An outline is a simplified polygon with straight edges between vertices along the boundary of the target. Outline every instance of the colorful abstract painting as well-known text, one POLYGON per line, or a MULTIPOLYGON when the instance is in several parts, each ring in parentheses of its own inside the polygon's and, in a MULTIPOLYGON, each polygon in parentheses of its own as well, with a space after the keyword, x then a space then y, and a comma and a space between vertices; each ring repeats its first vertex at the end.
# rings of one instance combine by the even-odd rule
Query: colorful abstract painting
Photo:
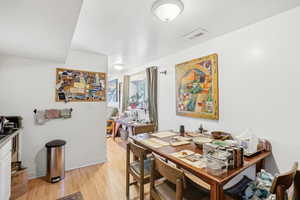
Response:
POLYGON ((218 57, 216 53, 211 55, 176 65, 176 107, 177 115, 218 120, 219 118, 218 86, 218 57))
POLYGON ((110 104, 112 105, 118 102, 118 79, 113 79, 108 82, 108 102, 109 106, 110 104))
POLYGON ((92 72, 77 70, 57 68, 56 71, 56 101, 73 102, 84 102, 105 101, 106 99, 106 74, 99 72, 92 72))

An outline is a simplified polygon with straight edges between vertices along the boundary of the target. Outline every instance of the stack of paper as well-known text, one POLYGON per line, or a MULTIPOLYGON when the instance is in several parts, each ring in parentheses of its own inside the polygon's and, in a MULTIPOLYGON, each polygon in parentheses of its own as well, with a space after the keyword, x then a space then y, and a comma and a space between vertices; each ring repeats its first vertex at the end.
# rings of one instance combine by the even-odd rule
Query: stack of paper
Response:
POLYGON ((202 159, 196 161, 192 161, 185 158, 182 158, 181 160, 189 164, 190 165, 192 165, 194 167, 201 168, 205 168, 206 166, 206 158, 202 158, 202 159))
POLYGON ((151 135, 159 138, 169 137, 178 135, 176 133, 170 132, 158 132, 160 133, 153 134, 151 135))
POLYGON ((202 168, 206 167, 206 158, 202 156, 202 155, 189 150, 184 150, 170 154, 173 156, 192 166, 199 168, 202 168))
POLYGON ((182 141, 189 141, 193 139, 190 137, 176 136, 172 138, 182 141))
POLYGON ((183 141, 177 140, 179 141, 171 142, 170 141, 171 146, 177 146, 189 144, 191 143, 188 141, 183 141))
POLYGON ((177 158, 183 158, 187 156, 189 156, 194 154, 196 153, 190 150, 183 150, 181 151, 172 153, 171 155, 177 158))
POLYGON ((149 138, 151 139, 147 139, 140 141, 146 145, 151 146, 155 148, 159 148, 164 146, 168 146, 171 145, 167 142, 165 142, 161 140, 154 138, 149 138))

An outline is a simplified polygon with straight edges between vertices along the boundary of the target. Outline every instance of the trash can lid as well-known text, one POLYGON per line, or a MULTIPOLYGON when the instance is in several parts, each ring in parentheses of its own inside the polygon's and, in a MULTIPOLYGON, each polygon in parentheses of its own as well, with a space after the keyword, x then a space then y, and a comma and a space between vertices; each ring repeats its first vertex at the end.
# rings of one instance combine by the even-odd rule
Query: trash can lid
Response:
POLYGON ((54 140, 49 142, 45 145, 47 148, 50 148, 63 146, 66 144, 66 141, 62 140, 54 140))

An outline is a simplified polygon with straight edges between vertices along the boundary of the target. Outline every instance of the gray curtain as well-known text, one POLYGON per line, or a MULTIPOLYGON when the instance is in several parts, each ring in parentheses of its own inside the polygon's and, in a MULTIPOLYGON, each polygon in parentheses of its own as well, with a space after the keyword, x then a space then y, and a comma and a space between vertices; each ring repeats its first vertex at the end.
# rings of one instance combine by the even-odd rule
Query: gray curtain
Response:
POLYGON ((158 72, 157 67, 151 67, 146 69, 148 94, 148 101, 149 117, 151 121, 155 126, 155 129, 157 132, 158 128, 158 114, 157 95, 157 82, 158 72))
POLYGON ((130 76, 126 75, 123 78, 123 89, 122 93, 123 91, 122 98, 122 112, 126 111, 127 107, 128 107, 129 95, 129 88, 130 76))

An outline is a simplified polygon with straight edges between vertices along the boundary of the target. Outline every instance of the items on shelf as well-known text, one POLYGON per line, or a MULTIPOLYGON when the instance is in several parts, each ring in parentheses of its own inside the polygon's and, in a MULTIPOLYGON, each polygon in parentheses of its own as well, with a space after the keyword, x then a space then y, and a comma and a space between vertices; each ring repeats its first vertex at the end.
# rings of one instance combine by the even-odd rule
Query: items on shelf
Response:
POLYGON ((71 108, 68 108, 64 109, 56 109, 38 110, 36 109, 32 112, 34 112, 34 115, 35 123, 39 125, 43 125, 44 124, 48 121, 54 119, 67 119, 72 117, 72 113, 73 109, 71 108))
POLYGON ((22 117, 20 116, 0 116, 0 135, 7 134, 11 133, 11 132, 19 129, 22 128, 22 117))

